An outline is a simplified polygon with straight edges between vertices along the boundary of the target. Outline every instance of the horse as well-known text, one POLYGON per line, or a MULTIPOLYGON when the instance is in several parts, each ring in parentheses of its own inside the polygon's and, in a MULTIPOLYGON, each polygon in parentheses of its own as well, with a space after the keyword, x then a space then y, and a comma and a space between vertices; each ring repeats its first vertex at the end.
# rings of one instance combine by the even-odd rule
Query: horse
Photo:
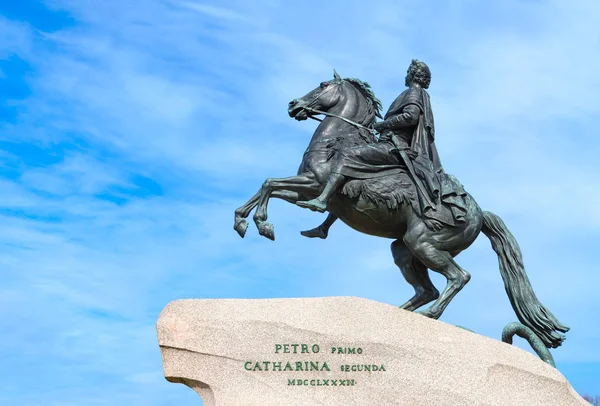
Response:
MULTIPOLYGON (((561 323, 537 298, 525 271, 520 246, 500 217, 491 212, 482 210, 470 194, 466 193, 464 221, 453 226, 432 227, 415 211, 416 190, 408 171, 396 172, 370 179, 353 179, 346 183, 329 201, 326 211, 355 230, 370 235, 394 240, 391 244, 392 257, 407 282, 413 287, 415 294, 399 308, 415 312, 424 305, 434 302, 429 308, 417 312, 427 317, 438 319, 454 297, 469 281, 472 276, 453 259, 461 252, 468 248, 481 233, 487 236, 498 257, 500 270, 511 305, 521 323, 538 337, 546 348, 556 348, 562 344, 569 328, 561 323), (448 282, 440 295, 429 277, 428 269, 442 274, 448 282)), ((290 101, 287 112, 291 118, 302 121, 320 114, 325 116, 314 132, 296 175, 285 178, 267 178, 258 192, 245 204, 235 211, 234 228, 243 239, 248 226, 246 219, 255 207, 253 219, 261 235, 274 241, 274 228, 268 221, 267 205, 271 196, 294 204, 316 197, 322 192, 337 154, 345 148, 377 142, 371 127, 380 115, 381 104, 368 84, 358 79, 349 78, 343 79, 334 70, 334 79, 323 82, 304 96, 290 101)))

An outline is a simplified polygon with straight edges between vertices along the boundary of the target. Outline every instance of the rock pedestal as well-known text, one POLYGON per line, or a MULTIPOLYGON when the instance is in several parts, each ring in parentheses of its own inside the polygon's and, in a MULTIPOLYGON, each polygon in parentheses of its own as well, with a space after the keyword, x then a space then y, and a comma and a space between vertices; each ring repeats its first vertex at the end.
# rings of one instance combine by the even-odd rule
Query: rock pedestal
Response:
POLYGON ((158 318, 157 329, 166 380, 188 385, 201 396, 205 406, 226 406, 405 405, 409 406, 444 405, 522 405, 531 406, 588 405, 575 391, 560 372, 531 354, 516 347, 382 303, 354 297, 327 297, 299 299, 258 299, 180 300, 169 303, 158 318))

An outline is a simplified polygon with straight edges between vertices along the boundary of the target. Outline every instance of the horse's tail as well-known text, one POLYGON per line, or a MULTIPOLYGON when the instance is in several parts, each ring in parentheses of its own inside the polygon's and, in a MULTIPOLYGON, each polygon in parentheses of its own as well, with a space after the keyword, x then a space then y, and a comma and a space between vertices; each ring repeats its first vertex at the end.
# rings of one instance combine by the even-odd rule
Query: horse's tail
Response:
POLYGON ((566 337, 558 332, 566 333, 570 329, 560 323, 552 313, 539 302, 534 292, 524 269, 522 254, 517 242, 500 217, 490 212, 484 212, 482 232, 490 239, 493 249, 498 255, 500 270, 510 302, 519 320, 539 337, 547 348, 555 348, 561 345, 566 337))

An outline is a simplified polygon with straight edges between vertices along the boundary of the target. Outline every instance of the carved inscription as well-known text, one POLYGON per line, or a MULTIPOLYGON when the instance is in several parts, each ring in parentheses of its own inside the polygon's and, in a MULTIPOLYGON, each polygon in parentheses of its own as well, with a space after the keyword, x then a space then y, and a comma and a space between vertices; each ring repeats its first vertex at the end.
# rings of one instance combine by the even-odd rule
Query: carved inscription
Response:
POLYGON ((281 344, 274 344, 273 351, 273 358, 268 360, 248 360, 244 362, 243 367, 247 372, 262 373, 268 373, 279 372, 288 373, 283 383, 289 386, 310 387, 346 387, 355 386, 358 380, 353 376, 347 375, 357 373, 368 374, 386 372, 385 364, 369 362, 365 363, 357 362, 348 363, 350 357, 364 358, 366 352, 362 347, 336 346, 323 347, 316 343, 309 344, 303 343, 281 344), (312 356, 310 360, 304 359, 294 359, 294 354, 304 358, 312 356), (309 377, 300 375, 307 373, 313 373, 309 377), (315 373, 324 375, 315 377, 315 373), (317 354, 320 359, 314 359, 317 354), (331 374, 333 370, 339 372, 331 374))

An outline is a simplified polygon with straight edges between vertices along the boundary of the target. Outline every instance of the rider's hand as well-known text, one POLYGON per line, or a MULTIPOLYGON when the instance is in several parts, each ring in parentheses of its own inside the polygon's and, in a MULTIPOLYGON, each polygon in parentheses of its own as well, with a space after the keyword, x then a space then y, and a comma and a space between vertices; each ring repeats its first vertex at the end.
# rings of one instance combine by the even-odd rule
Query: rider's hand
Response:
POLYGON ((384 122, 377 122, 373 124, 373 129, 378 132, 380 133, 386 129, 386 126, 382 123, 384 122))

